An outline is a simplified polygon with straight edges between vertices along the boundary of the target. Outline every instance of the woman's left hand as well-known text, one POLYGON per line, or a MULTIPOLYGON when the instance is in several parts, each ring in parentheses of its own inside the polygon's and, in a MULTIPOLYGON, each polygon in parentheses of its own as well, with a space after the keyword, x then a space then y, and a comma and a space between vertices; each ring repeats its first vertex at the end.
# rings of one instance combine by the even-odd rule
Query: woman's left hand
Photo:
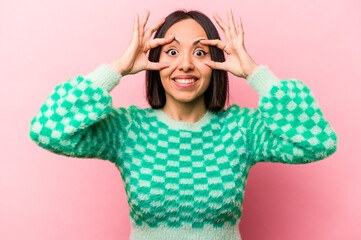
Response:
POLYGON ((246 50, 244 44, 244 34, 243 27, 241 22, 241 18, 238 19, 237 24, 237 29, 236 29, 233 17, 232 11, 233 10, 229 9, 227 14, 228 16, 229 26, 226 25, 219 16, 215 12, 214 16, 215 20, 223 31, 227 41, 226 43, 218 39, 210 40, 204 40, 200 41, 202 44, 215 46, 227 53, 227 57, 225 62, 204 61, 205 64, 214 69, 224 70, 230 72, 234 75, 239 77, 246 78, 255 71, 258 66, 255 62, 249 55, 246 50))

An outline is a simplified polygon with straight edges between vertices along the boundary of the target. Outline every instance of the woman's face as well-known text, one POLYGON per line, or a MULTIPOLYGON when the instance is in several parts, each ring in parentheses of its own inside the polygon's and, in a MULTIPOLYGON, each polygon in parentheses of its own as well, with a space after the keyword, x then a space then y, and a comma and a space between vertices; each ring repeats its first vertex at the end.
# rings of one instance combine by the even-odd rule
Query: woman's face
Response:
POLYGON ((195 102, 200 100, 204 101, 204 93, 207 89, 210 83, 212 69, 202 62, 211 60, 209 49, 208 45, 203 45, 196 41, 203 39, 208 39, 206 33, 199 23, 192 19, 186 19, 178 22, 171 26, 166 32, 164 37, 171 35, 175 35, 175 39, 171 42, 162 46, 159 62, 167 62, 171 66, 160 70, 160 76, 162 84, 165 90, 167 102, 172 101, 187 103, 195 102), (184 82, 177 82, 175 81, 186 81, 184 82))

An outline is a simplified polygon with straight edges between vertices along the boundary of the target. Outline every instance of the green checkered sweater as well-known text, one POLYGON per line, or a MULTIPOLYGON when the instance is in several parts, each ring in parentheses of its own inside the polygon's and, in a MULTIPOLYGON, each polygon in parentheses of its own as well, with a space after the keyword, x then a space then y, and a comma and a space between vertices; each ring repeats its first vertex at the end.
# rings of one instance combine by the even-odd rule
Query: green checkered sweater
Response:
POLYGON ((122 76, 107 65, 102 63, 93 71, 87 75, 74 77, 60 84, 51 92, 30 124, 30 136, 39 146, 57 154, 81 158, 96 158, 111 161, 119 170, 124 184, 130 211, 129 218, 132 226, 130 240, 186 240, 190 239, 225 240, 237 240, 241 239, 238 227, 242 212, 242 206, 247 178, 251 167, 259 162, 274 162, 294 164, 305 164, 323 159, 336 151, 337 137, 335 132, 323 115, 311 91, 303 82, 293 79, 279 80, 266 65, 260 65, 254 73, 247 78, 249 85, 256 90, 259 95, 258 108, 240 107, 234 104, 219 112, 207 112, 198 122, 192 123, 173 120, 160 109, 142 108, 132 105, 128 107, 113 107, 112 98, 109 93, 119 82, 122 76))

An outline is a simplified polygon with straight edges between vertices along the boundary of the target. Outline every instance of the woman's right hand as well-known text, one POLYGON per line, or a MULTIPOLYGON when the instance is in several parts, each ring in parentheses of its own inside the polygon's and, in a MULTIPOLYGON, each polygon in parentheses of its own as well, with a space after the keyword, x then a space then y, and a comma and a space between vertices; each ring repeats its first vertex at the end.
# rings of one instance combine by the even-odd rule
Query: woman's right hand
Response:
POLYGON ((145 31, 144 30, 146 24, 148 20, 150 14, 148 10, 147 10, 139 24, 139 19, 138 14, 135 15, 134 20, 132 39, 128 47, 121 57, 110 64, 111 67, 118 72, 123 76, 137 73, 143 70, 160 70, 170 65, 168 63, 150 62, 148 59, 147 52, 152 48, 168 43, 172 41, 175 35, 170 36, 166 38, 158 38, 150 40, 152 34, 165 22, 165 18, 153 25, 145 31))

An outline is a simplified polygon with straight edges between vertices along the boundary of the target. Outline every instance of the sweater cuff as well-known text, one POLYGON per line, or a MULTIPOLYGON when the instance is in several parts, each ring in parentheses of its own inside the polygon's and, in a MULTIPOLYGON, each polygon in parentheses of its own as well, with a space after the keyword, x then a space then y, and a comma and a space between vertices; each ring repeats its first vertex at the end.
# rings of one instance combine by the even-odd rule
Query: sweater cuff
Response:
POLYGON ((252 74, 247 77, 247 81, 250 86, 254 89, 255 89, 258 94, 260 98, 268 94, 273 86, 279 84, 280 80, 275 75, 266 65, 260 65, 252 74))
POLYGON ((102 65, 98 66, 95 70, 84 76, 84 78, 88 79, 93 82, 92 84, 95 88, 100 87, 104 89, 108 92, 110 92, 119 82, 122 76, 121 74, 117 72, 107 64, 100 64, 102 65))

